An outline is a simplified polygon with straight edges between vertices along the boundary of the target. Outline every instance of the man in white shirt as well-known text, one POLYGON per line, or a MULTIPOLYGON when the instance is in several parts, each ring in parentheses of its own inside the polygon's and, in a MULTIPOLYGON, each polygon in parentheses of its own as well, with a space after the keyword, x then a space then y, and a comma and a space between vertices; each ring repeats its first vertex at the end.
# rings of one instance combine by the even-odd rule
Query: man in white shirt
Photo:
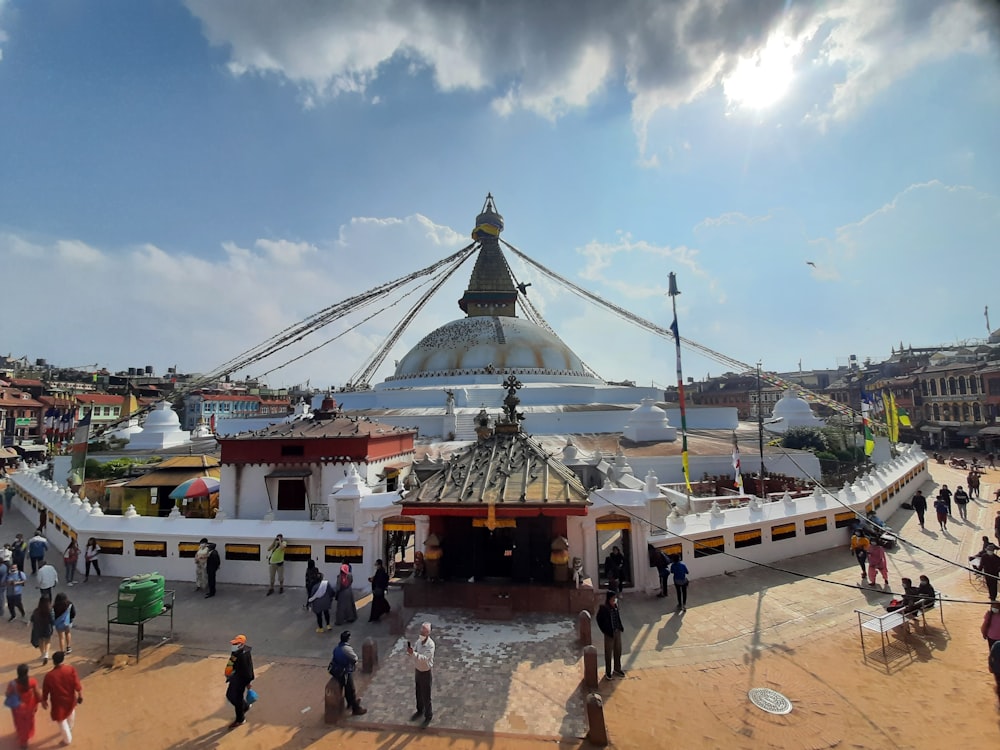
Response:
POLYGON ((431 693, 432 683, 432 672, 435 650, 435 643, 430 637, 431 623, 426 622, 421 625, 420 636, 415 643, 407 643, 407 653, 412 660, 415 668, 416 710, 411 717, 411 721, 424 716, 423 724, 425 726, 431 722, 433 714, 431 693))
POLYGON ((45 562, 37 572, 37 585, 41 592, 41 596, 45 597, 51 600, 53 599, 53 590, 58 581, 58 575, 56 569, 49 562, 45 562))

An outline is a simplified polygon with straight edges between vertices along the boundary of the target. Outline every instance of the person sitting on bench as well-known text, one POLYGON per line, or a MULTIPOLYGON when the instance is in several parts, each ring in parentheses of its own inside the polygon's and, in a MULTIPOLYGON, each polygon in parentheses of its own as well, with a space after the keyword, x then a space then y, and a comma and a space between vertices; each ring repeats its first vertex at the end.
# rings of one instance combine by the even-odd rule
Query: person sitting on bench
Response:
POLYGON ((904 610, 904 614, 908 614, 916 609, 919 605, 920 596, 917 588, 912 585, 912 580, 908 578, 902 578, 903 594, 902 599, 898 599, 894 598, 886 607, 887 612, 893 612, 902 609, 904 610))
POLYGON ((937 594, 926 575, 919 575, 919 584, 917 588, 918 596, 918 608, 926 610, 935 607, 937 594))

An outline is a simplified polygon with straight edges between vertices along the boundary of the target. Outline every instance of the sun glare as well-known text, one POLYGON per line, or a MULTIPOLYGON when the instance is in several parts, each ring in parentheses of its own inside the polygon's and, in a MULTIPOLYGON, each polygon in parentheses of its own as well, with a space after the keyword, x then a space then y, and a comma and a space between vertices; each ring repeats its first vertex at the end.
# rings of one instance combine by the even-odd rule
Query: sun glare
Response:
POLYGON ((775 34, 770 37, 766 45, 749 57, 741 57, 733 72, 723 82, 724 93, 731 104, 752 109, 762 109, 773 105, 786 94, 794 78, 793 61, 800 51, 801 44, 781 34, 775 34))

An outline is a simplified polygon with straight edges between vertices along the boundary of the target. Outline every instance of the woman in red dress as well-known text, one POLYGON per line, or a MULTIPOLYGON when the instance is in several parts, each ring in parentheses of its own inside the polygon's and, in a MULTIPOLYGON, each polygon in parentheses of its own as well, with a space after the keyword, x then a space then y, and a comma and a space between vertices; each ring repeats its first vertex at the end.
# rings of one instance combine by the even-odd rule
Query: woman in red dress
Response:
POLYGON ((17 694, 20 704, 11 709, 15 728, 20 748, 27 748, 29 740, 35 735, 35 716, 41 697, 38 685, 35 679, 28 676, 29 668, 27 664, 20 664, 17 668, 17 678, 8 684, 5 697, 17 694))

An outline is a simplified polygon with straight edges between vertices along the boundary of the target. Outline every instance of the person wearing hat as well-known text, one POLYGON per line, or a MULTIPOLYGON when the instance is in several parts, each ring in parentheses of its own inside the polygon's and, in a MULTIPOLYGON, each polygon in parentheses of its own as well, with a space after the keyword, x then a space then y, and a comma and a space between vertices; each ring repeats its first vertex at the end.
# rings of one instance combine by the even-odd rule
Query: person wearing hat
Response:
POLYGON ((207 538, 202 538, 199 542, 199 547, 194 556, 194 560, 196 568, 196 590, 200 590, 207 589, 208 583, 207 568, 207 564, 210 552, 209 545, 207 538))
POLYGON ((235 708, 235 720, 229 725, 229 729, 233 729, 245 723, 245 714, 251 708, 246 699, 246 694, 255 678, 251 652, 251 647, 247 645, 247 635, 240 634, 231 639, 231 655, 225 668, 225 676, 227 683, 226 698, 235 708))
POLYGON ((347 563, 343 563, 334 584, 336 603, 335 624, 339 625, 356 621, 357 617, 357 611, 352 588, 353 584, 353 576, 347 563))
POLYGON ((359 658, 350 643, 351 631, 345 630, 340 635, 340 643, 334 648, 329 669, 330 674, 337 680, 343 689, 346 702, 352 710, 352 715, 362 715, 367 713, 367 709, 363 708, 357 695, 354 683, 353 676, 359 658))

